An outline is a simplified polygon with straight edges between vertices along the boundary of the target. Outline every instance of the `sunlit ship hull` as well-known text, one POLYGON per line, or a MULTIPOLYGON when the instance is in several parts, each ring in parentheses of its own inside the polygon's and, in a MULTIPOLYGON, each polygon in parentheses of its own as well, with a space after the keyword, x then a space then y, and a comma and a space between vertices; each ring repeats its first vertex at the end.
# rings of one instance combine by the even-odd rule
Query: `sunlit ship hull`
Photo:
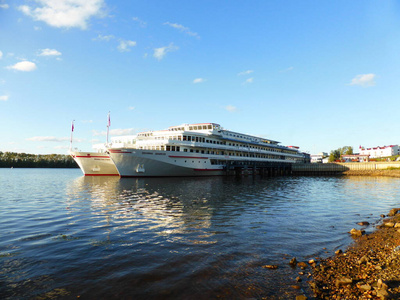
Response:
POLYGON ((223 166, 211 166, 210 157, 199 155, 185 155, 167 151, 154 151, 131 149, 109 149, 110 155, 121 177, 155 177, 178 176, 205 176, 222 175, 224 174, 224 170, 223 166))
POLYGON ((104 153, 88 152, 80 152, 72 151, 70 153, 73 158, 76 162, 82 171, 85 176, 118 176, 119 174, 117 169, 108 154, 104 153))

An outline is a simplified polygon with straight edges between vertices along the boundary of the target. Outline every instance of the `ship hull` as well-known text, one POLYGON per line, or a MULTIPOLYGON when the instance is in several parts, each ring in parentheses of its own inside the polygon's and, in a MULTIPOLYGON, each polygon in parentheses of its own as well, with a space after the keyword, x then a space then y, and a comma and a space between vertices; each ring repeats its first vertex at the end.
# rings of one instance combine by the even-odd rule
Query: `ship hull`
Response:
POLYGON ((119 176, 118 170, 112 161, 108 154, 104 153, 88 152, 79 152, 73 151, 75 152, 70 152, 70 154, 76 162, 85 176, 119 176))
POLYGON ((209 176, 224 175, 225 173, 223 166, 215 166, 211 165, 209 157, 200 155, 190 155, 180 153, 164 151, 129 150, 124 149, 109 149, 111 157, 121 177, 168 177, 175 176, 179 177, 196 176, 209 176))

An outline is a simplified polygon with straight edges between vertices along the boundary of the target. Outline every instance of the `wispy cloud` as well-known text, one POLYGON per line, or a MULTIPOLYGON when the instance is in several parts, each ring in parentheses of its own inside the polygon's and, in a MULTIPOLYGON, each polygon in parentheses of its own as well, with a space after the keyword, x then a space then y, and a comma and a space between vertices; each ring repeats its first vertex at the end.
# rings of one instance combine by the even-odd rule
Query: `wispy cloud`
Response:
POLYGON ((156 48, 154 49, 154 53, 153 55, 156 59, 161 60, 165 57, 165 55, 169 52, 175 51, 179 49, 180 48, 176 46, 172 43, 171 42, 168 46, 160 47, 161 48, 156 48))
POLYGON ((104 0, 56 0, 58 1, 50 0, 33 0, 32 6, 24 5, 18 7, 20 11, 38 21, 42 21, 53 27, 62 28, 71 28, 75 27, 83 29, 87 29, 89 19, 95 16, 100 16, 103 14, 102 10, 105 5, 104 0))
POLYGON ((135 110, 135 107, 134 106, 130 106, 129 108, 128 106, 128 110, 135 110))
POLYGON ((376 75, 372 73, 368 74, 361 74, 354 77, 349 85, 356 85, 364 87, 368 87, 376 85, 375 84, 375 79, 376 75))
POLYGON ((249 84, 253 83, 254 79, 253 77, 251 78, 249 78, 244 81, 243 84, 249 84))
POLYGON ((37 68, 36 64, 32 62, 28 61, 22 61, 15 64, 16 65, 8 66, 7 69, 12 69, 14 70, 28 72, 36 70, 37 68))
POLYGON ((0 58, 1 60, 3 56, 3 52, 1 51, 0 51, 0 58))
POLYGON ((137 46, 136 45, 136 41, 125 40, 121 40, 119 44, 118 49, 121 52, 127 52, 131 51, 131 47, 137 46))
POLYGON ((247 71, 239 72, 237 75, 239 76, 248 75, 254 72, 253 70, 245 70, 247 71))
POLYGON ((36 136, 34 137, 28 138, 25 140, 31 141, 48 142, 57 142, 68 141, 69 139, 68 137, 64 137, 60 138, 52 136, 36 136))
POLYGON ((105 41, 107 42, 115 38, 115 36, 111 35, 103 35, 99 34, 97 37, 92 39, 92 40, 97 41, 105 41))
POLYGON ((292 67, 289 67, 280 71, 282 73, 288 72, 293 70, 295 68, 291 66, 292 67))
POLYGON ((1 96, 0 97, 0 101, 6 101, 10 98, 9 97, 8 95, 3 95, 1 96))
POLYGON ((61 52, 58 51, 54 49, 45 48, 47 49, 42 49, 40 53, 37 55, 42 56, 60 56, 62 55, 61 52))
MULTIPOLYGON (((136 130, 133 128, 129 128, 127 129, 113 129, 109 131, 109 134, 112 135, 116 136, 127 135, 132 135, 136 133, 136 130)), ((106 136, 106 131, 101 131, 93 130, 92 132, 93 136, 106 136)))
POLYGON ((228 105, 223 108, 229 112, 235 112, 237 111, 237 107, 230 105, 228 105))
POLYGON ((193 80, 194 85, 195 84, 202 83, 206 81, 206 79, 202 78, 197 78, 193 80))
POLYGON ((132 20, 139 24, 139 26, 144 28, 145 27, 147 26, 147 23, 143 21, 137 17, 133 17, 132 20))
POLYGON ((3 9, 8 9, 9 7, 9 5, 7 4, 0 4, 0 8, 3 9))
POLYGON ((162 25, 166 25, 176 29, 190 36, 192 36, 198 38, 199 38, 199 35, 195 32, 191 31, 190 28, 184 26, 180 24, 174 23, 166 22, 162 25))

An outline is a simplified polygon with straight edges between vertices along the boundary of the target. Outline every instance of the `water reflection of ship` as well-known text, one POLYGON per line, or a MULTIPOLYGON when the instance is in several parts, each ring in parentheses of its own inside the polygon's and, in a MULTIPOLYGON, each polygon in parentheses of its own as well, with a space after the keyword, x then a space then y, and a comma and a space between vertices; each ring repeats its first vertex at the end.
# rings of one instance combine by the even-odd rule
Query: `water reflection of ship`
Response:
POLYGON ((69 189, 70 208, 79 206, 79 202, 90 200, 91 212, 106 217, 107 226, 113 226, 125 229, 127 234, 140 230, 150 230, 158 235, 165 236, 170 240, 182 240, 184 235, 187 243, 214 243, 215 241, 209 239, 215 234, 210 231, 212 215, 215 209, 208 201, 212 193, 217 180, 220 184, 221 178, 202 178, 202 180, 192 178, 185 180, 174 178, 138 178, 134 179, 128 178, 121 179, 114 177, 81 177, 74 180, 69 189))

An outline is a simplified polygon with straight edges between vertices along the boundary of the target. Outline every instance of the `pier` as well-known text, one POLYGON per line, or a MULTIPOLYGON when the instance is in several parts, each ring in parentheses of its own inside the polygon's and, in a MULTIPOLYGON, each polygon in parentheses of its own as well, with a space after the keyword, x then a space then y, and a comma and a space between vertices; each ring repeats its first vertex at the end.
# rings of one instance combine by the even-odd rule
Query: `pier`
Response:
POLYGON ((225 168, 226 171, 226 175, 244 176, 253 175, 253 176, 257 175, 269 177, 281 176, 288 175, 292 175, 292 164, 288 163, 263 162, 262 162, 228 162, 225 168))

